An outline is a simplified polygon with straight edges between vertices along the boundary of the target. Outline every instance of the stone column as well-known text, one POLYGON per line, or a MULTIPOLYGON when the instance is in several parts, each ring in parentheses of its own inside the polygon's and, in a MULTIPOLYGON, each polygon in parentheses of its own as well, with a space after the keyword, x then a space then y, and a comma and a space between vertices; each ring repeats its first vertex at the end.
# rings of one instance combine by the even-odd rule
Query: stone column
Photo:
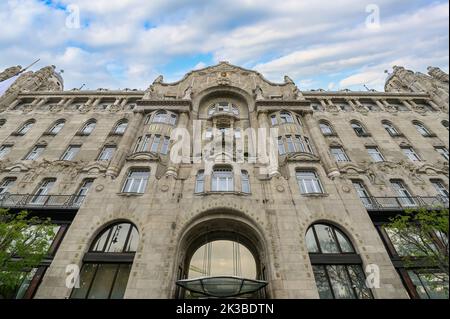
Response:
MULTIPOLYGON (((180 164, 178 163, 174 163, 172 160, 171 156, 169 154, 169 161, 167 169, 166 176, 171 176, 175 178, 177 178, 180 164)), ((189 119, 189 113, 185 111, 182 111, 179 116, 179 118, 177 128, 180 129, 188 129, 189 119)), ((189 146, 192 147, 192 144, 189 146)))
POLYGON ((122 138, 112 159, 108 168, 106 175, 111 176, 113 179, 117 177, 130 151, 133 146, 136 135, 140 128, 141 128, 144 117, 144 113, 134 113, 134 117, 129 123, 126 131, 122 138))
POLYGON ((15 99, 17 100, 13 100, 15 101, 11 103, 7 109, 8 111, 12 110, 21 103, 21 99, 15 99))
POLYGON ((304 117, 312 142, 316 145, 315 149, 319 156, 321 160, 323 166, 326 172, 330 178, 333 178, 340 175, 340 173, 336 163, 332 160, 328 152, 329 146, 324 137, 320 129, 313 117, 312 113, 308 113, 304 115, 304 117))

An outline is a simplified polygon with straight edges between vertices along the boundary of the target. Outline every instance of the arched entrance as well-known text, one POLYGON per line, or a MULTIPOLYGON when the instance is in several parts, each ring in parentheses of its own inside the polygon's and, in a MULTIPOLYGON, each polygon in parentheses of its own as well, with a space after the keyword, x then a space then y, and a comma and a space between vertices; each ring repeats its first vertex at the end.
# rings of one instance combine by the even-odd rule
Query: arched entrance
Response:
POLYGON ((267 281, 266 258, 264 240, 257 229, 244 220, 235 216, 221 214, 213 216, 206 216, 197 222, 187 230, 181 240, 179 265, 176 284, 176 298, 267 298, 267 281))

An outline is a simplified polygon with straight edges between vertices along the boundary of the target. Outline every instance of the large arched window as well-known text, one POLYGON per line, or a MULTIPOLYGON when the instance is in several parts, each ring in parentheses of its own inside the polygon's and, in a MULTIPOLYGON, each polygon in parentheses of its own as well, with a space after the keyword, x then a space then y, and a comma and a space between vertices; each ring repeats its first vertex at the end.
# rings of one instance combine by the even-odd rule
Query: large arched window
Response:
MULTIPOLYGON (((164 111, 158 111, 153 117, 152 121, 150 122, 155 123, 163 123, 173 125, 175 125, 178 117, 177 116, 176 114, 170 112, 164 111)), ((150 119, 149 117, 147 121, 150 119)))
POLYGON ((412 122, 416 129, 422 136, 427 137, 431 137, 433 134, 431 132, 424 124, 419 121, 414 121, 412 122))
POLYGON ((94 119, 92 119, 87 122, 86 123, 82 128, 80 132, 80 135, 90 135, 94 130, 96 126, 96 120, 94 119))
POLYGON ((364 126, 359 122, 355 120, 356 121, 352 121, 351 124, 352 129, 353 129, 357 136, 361 137, 368 136, 368 133, 364 126))
POLYGON ((333 135, 335 134, 333 129, 332 127, 329 123, 325 121, 321 121, 320 123, 319 121, 319 126, 323 135, 333 135))
POLYGON ((319 295, 321 299, 373 299, 372 291, 366 286, 364 273, 361 259, 355 250, 351 242, 345 234, 336 227, 328 224, 319 223, 311 226, 308 230, 306 236, 306 243, 313 269, 319 295))
POLYGON ((35 122, 35 120, 34 119, 26 121, 19 129, 18 128, 17 135, 25 135, 33 126, 35 122))
POLYGON ((121 119, 115 126, 113 132, 113 134, 118 135, 123 135, 125 132, 127 128, 128 124, 128 120, 124 119, 121 119))
POLYGON ((281 123, 294 123, 293 115, 288 112, 284 111, 285 112, 281 112, 280 115, 281 123))
POLYGON ((85 254, 83 261, 84 263, 80 273, 80 287, 72 290, 71 298, 76 299, 122 299, 125 293, 131 268, 138 245, 139 239, 139 235, 135 226, 128 222, 122 222, 111 225, 99 234, 91 246, 89 252, 85 254))
POLYGON ((399 136, 402 134, 399 131, 391 122, 386 120, 387 121, 382 121, 382 124, 385 129, 392 137, 399 136))
POLYGON ((63 119, 59 119, 61 120, 58 120, 52 125, 48 131, 49 134, 52 135, 57 135, 63 128, 65 124, 65 120, 63 119))

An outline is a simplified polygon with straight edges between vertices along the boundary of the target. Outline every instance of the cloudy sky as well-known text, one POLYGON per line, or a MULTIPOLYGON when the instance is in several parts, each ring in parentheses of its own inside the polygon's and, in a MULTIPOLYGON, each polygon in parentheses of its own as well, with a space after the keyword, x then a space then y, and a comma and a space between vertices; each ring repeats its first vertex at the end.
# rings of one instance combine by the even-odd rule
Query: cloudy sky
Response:
POLYGON ((439 66, 448 72, 449 60, 449 1, 433 0, 230 0, 0 0, 0 69, 19 64, 24 67, 40 57, 40 62, 34 69, 53 64, 64 70, 65 86, 67 90, 85 84, 87 88, 134 88, 145 89, 159 74, 163 74, 166 81, 176 81, 191 69, 204 67, 223 60, 259 71, 270 80, 282 83, 284 74, 290 75, 302 90, 322 88, 332 90, 347 88, 364 91, 363 84, 382 91, 386 75, 384 71, 396 64, 425 73, 428 65, 439 66))

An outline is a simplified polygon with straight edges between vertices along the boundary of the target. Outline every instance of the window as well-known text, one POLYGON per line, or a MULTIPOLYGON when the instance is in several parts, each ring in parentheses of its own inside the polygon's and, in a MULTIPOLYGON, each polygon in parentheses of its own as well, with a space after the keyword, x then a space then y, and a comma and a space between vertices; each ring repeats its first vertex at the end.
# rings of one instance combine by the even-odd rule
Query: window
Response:
POLYGON ((294 123, 294 120, 291 114, 287 112, 281 112, 280 115, 281 123, 294 123))
POLYGON ((275 114, 270 116, 272 126, 275 125, 277 125, 277 118, 275 114))
POLYGON ((314 154, 313 147, 308 137, 304 137, 304 139, 307 149, 309 153, 314 154))
POLYGON ((283 139, 281 138, 283 137, 278 137, 277 144, 278 142, 278 147, 279 155, 283 155, 287 153, 286 152, 283 139))
POLYGON ((156 153, 158 152, 161 136, 159 135, 155 135, 153 139, 150 151, 156 153))
POLYGON ((24 124, 22 126, 17 132, 18 135, 25 135, 33 126, 35 122, 34 120, 29 120, 31 121, 28 121, 24 124))
POLYGON ((58 120, 50 129, 48 132, 50 134, 55 135, 59 133, 61 131, 65 124, 65 120, 58 120))
POLYGON ((403 182, 404 181, 398 180, 391 180, 391 185, 393 189, 396 193, 397 194, 400 206, 405 207, 412 207, 416 206, 416 203, 414 199, 409 191, 403 182))
POLYGON ((165 111, 159 111, 154 115, 152 123, 164 123, 168 124, 175 125, 177 120, 177 115, 172 113, 169 113, 165 111))
POLYGON ((412 281, 417 293, 421 299, 449 299, 449 280, 448 275, 444 273, 440 273, 436 270, 418 269, 414 269, 412 270, 408 270, 408 275, 412 281))
POLYGON ((448 130, 449 130, 449 121, 445 120, 444 120, 440 123, 448 130))
POLYGON ((306 150, 304 144, 303 144, 301 136, 297 135, 294 138, 294 142, 296 151, 299 152, 305 152, 306 150))
POLYGON ((211 187, 212 191, 223 192, 230 192, 234 191, 234 183, 233 172, 231 168, 227 167, 216 167, 213 171, 212 179, 212 183, 211 187))
POLYGON ((368 135, 364 127, 358 122, 352 122, 351 125, 357 136, 363 137, 368 135))
POLYGON ((319 125, 321 130, 324 136, 325 135, 332 135, 334 134, 334 130, 332 129, 331 125, 325 122, 321 122, 319 125))
POLYGON ((321 299, 372 299, 373 297, 371 290, 367 286, 364 272, 361 266, 361 261, 352 244, 345 234, 336 227, 325 224, 314 224, 308 230, 306 236, 306 243, 312 265, 317 288, 321 299), (327 262, 329 253, 334 257, 327 262), (353 260, 349 261, 350 255, 353 260))
POLYGON ((448 161, 449 159, 449 152, 447 148, 443 147, 435 147, 435 149, 439 154, 448 161))
POLYGON ((126 130, 128 125, 128 121, 126 120, 121 120, 115 127, 113 132, 117 135, 122 135, 124 134, 126 130))
POLYGON ((372 208, 373 205, 372 200, 368 191, 367 190, 367 189, 363 182, 358 180, 353 180, 352 182, 355 190, 362 202, 365 206, 367 208, 372 208))
POLYGON ((288 153, 292 153, 296 152, 296 151, 292 137, 293 136, 288 135, 287 137, 286 135, 286 139, 288 148, 288 153))
POLYGON ((449 195, 449 191, 447 187, 445 185, 442 180, 435 179, 434 178, 431 182, 436 190, 436 191, 438 195, 444 197, 448 202, 449 195))
POLYGON ((116 146, 104 146, 98 158, 98 161, 110 161, 112 158, 116 149, 116 146))
POLYGON ((83 135, 90 135, 92 133, 96 126, 96 121, 94 120, 90 120, 84 125, 80 133, 83 135))
POLYGON ((349 160, 349 159, 346 154, 342 147, 331 147, 330 149, 331 153, 334 157, 337 163, 338 162, 348 162, 349 160))
POLYGON ((377 147, 366 147, 368 153, 374 162, 382 162, 384 161, 384 157, 383 156, 377 147))
POLYGON ((38 145, 34 147, 30 153, 29 152, 25 159, 26 160, 34 160, 38 159, 41 154, 42 154, 46 147, 45 145, 38 145))
POLYGON ((128 174, 126 181, 123 188, 122 192, 127 193, 140 193, 140 194, 144 193, 148 182, 150 171, 146 169, 132 169, 128 174))
POLYGON ((383 121, 382 124, 385 129, 392 137, 399 136, 401 135, 394 125, 387 121, 383 121))
POLYGON ((135 149, 135 152, 147 152, 148 150, 148 148, 150 137, 149 135, 144 135, 146 136, 140 137, 138 138, 135 149))
POLYGON ((10 188, 13 187, 16 181, 16 178, 6 178, 1 182, 0 187, 0 200, 3 200, 4 196, 4 194, 9 193, 10 188))
POLYGON ((416 129, 422 136, 427 137, 431 137, 432 135, 430 131, 420 122, 418 121, 414 121, 413 124, 416 128, 416 129))
POLYGON ((122 299, 124 296, 136 250, 139 242, 139 235, 135 226, 127 222, 122 222, 109 227, 100 234, 93 243, 88 254, 85 255, 85 261, 80 272, 80 287, 72 290, 71 299, 122 299))
POLYGON ((161 154, 166 155, 168 154, 170 141, 170 137, 164 137, 163 142, 161 149, 161 154))
POLYGON ((81 205, 86 197, 87 193, 88 195, 89 190, 94 182, 94 180, 92 179, 84 179, 83 182, 78 190, 77 195, 75 199, 75 202, 78 206, 81 205))
POLYGON ((243 193, 249 194, 250 192, 250 186, 249 175, 247 171, 243 170, 242 172, 241 170, 241 188, 243 193))
POLYGON ((80 145, 70 145, 63 155, 61 159, 62 160, 68 161, 72 161, 75 158, 81 147, 80 145))
POLYGON ((323 189, 321 185, 320 179, 318 177, 316 172, 314 171, 297 171, 296 174, 297 181, 299 185, 301 194, 323 193, 323 189))
POLYGON ((204 170, 199 170, 196 176, 195 193, 203 193, 205 190, 204 185, 205 187, 205 179, 204 170))
POLYGON ((56 181, 56 179, 44 179, 35 193, 31 200, 31 203, 37 205, 44 205, 47 201, 49 196, 48 195, 54 185, 56 181))
POLYGON ((6 156, 11 150, 12 146, 10 145, 4 145, 0 146, 0 160, 4 159, 6 156))
POLYGON ((418 155, 412 147, 402 147, 402 149, 406 157, 408 157, 410 160, 414 162, 421 161, 420 157, 418 155))

